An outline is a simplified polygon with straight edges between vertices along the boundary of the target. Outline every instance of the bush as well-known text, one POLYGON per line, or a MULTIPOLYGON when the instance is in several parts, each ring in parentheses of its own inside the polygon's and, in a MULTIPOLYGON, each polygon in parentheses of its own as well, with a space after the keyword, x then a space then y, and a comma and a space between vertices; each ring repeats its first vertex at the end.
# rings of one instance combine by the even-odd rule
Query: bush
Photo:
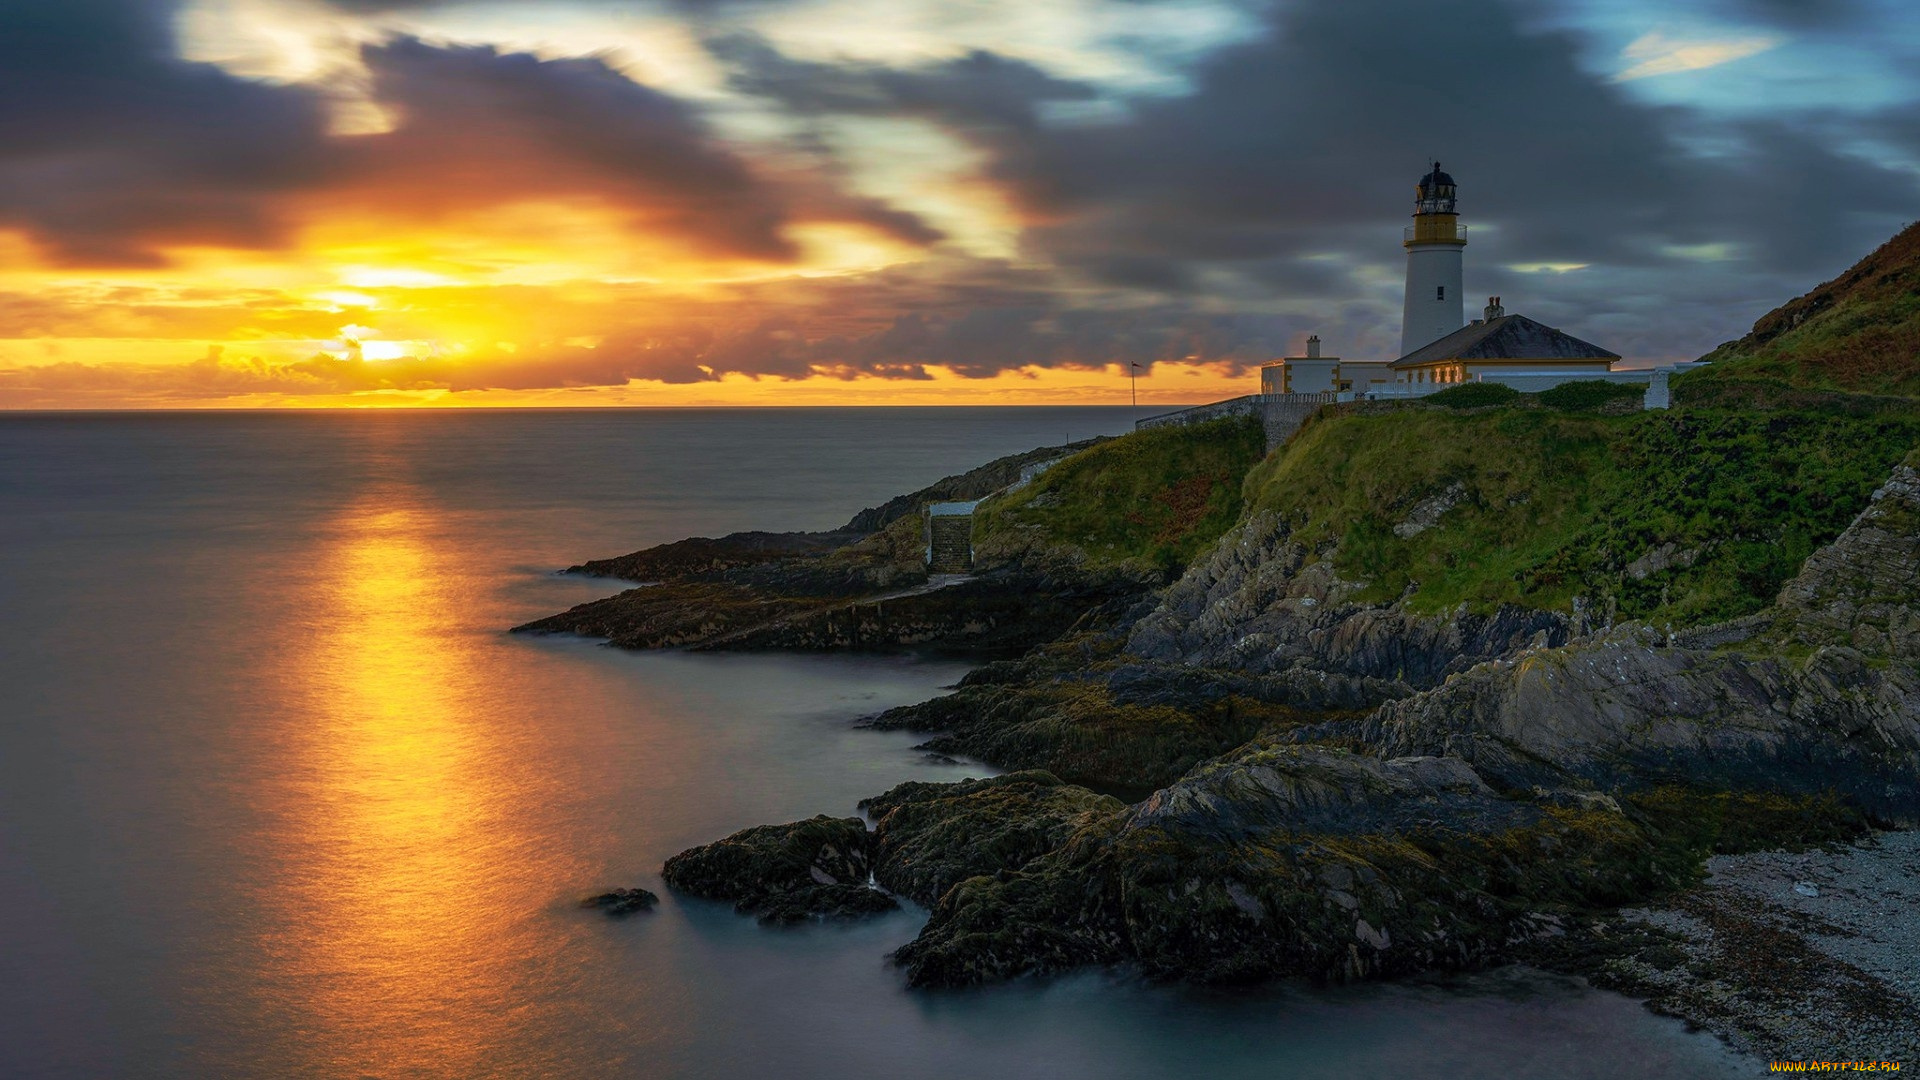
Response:
POLYGON ((1498 383, 1475 382, 1460 385, 1430 395, 1424 399, 1430 403, 1456 409, 1476 408, 1512 404, 1520 395, 1518 391, 1498 383))
POLYGON ((1580 380, 1561 384, 1538 394, 1538 399, 1542 405, 1559 410, 1574 412, 1599 410, 1612 403, 1631 398, 1644 399, 1645 389, 1642 385, 1618 383, 1601 380, 1580 380))

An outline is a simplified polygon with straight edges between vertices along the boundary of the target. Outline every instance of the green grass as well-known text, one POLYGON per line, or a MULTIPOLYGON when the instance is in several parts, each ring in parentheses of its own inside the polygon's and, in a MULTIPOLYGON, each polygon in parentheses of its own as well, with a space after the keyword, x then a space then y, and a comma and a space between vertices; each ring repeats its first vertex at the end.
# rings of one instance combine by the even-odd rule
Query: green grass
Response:
POLYGON ((975 547, 983 552, 1041 546, 1076 548, 1093 567, 1138 561, 1167 574, 1177 573, 1237 521, 1241 508, 1242 480, 1264 453, 1264 433, 1258 420, 1235 418, 1188 426, 1156 428, 1134 433, 1077 454, 1040 475, 1029 486, 984 504, 976 516, 975 547))
POLYGON ((1436 611, 1462 604, 1484 612, 1505 603, 1568 611, 1576 596, 1619 617, 1688 625, 1734 617, 1764 608, 1812 551, 1841 532, 1896 463, 1920 444, 1920 410, 1853 415, 1838 406, 1833 411, 1753 412, 1701 409, 1600 416, 1519 407, 1470 414, 1415 408, 1333 418, 1310 426, 1247 478, 1248 506, 1283 513, 1306 545, 1332 559, 1344 578, 1369 582, 1364 598, 1384 602, 1408 593, 1414 610, 1436 611), (1402 536, 1417 507, 1452 490, 1456 504, 1426 530, 1402 536))

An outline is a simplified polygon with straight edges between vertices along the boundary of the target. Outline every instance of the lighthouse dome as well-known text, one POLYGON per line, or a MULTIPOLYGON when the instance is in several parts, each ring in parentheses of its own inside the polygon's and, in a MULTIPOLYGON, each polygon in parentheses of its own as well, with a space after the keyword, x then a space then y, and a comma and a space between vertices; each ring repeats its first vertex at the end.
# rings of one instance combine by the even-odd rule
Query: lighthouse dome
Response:
POLYGON ((1416 214, 1455 213, 1457 208, 1455 179, 1442 170, 1440 162, 1435 161, 1431 171, 1420 179, 1417 187, 1416 214))

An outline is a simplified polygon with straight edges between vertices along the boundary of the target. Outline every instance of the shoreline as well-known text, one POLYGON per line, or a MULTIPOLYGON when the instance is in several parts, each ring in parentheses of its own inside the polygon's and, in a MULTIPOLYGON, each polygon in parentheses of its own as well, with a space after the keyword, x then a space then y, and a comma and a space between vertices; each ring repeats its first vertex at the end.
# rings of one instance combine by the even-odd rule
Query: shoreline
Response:
POLYGON ((1763 1061, 1842 1061, 1920 1063, 1920 830, 1876 832, 1861 840, 1802 850, 1777 850, 1711 857, 1703 883, 1658 903, 1628 907, 1577 924, 1531 949, 1525 962, 1564 973, 1584 975, 1593 985, 1642 999, 1649 1010, 1678 1018, 1763 1061))

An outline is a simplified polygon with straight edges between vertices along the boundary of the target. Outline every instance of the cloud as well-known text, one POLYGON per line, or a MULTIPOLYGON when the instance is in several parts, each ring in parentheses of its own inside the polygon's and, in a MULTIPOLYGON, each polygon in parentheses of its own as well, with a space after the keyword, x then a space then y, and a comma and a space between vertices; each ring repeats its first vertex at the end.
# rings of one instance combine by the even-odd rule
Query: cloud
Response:
POLYGON ((57 263, 150 266, 165 261, 158 248, 170 242, 262 247, 286 242, 286 225, 272 210, 278 196, 325 179, 334 169, 326 148, 324 108, 309 91, 252 83, 174 56, 170 20, 173 5, 158 0, 27 0, 8 4, 0 44, 0 206, 0 226, 22 230, 57 263))
POLYGON ((1614 82, 1623 82, 1655 76, 1707 69, 1752 56, 1772 49, 1783 43, 1783 38, 1767 35, 1718 40, 1683 41, 1671 38, 1658 31, 1652 31, 1629 43, 1622 51, 1622 58, 1634 63, 1612 77, 1614 82))
POLYGON ((917 218, 805 171, 760 165, 714 131, 694 104, 630 78, 597 58, 546 60, 489 47, 432 44, 404 35, 367 45, 362 52, 375 101, 396 119, 392 131, 346 137, 330 132, 324 88, 255 82, 177 57, 169 0, 15 0, 0 42, 0 227, 20 230, 53 262, 72 266, 164 266, 172 246, 283 249, 296 243, 298 226, 316 212, 438 219, 541 198, 586 199, 608 207, 651 241, 670 240, 693 256, 792 263, 800 252, 788 229, 805 222, 848 222, 906 244, 934 243, 941 234, 917 218))
MULTIPOLYGON (((840 224, 919 254, 882 271, 675 286, 602 283, 591 301, 557 288, 364 288, 394 302, 365 314, 270 292, 47 290, 0 298, 0 336, 272 340, 296 353, 238 344, 191 362, 118 370, 78 363, 10 368, 0 388, 45 384, 166 398, 411 389, 478 390, 705 383, 730 377, 923 379, 935 368, 982 379, 1007 370, 1198 360, 1247 367, 1314 332, 1348 357, 1386 357, 1398 342, 1400 239, 1414 180, 1437 155, 1460 180, 1469 225, 1468 287, 1637 358, 1697 356, 1771 306, 1845 266, 1915 213, 1915 174, 1862 148, 1881 145, 1920 158, 1911 108, 1848 116, 1806 111, 1729 118, 1696 107, 1652 104, 1586 64, 1588 41, 1499 0, 1452 6, 1443 20, 1415 0, 1304 1, 1262 8, 1253 33, 1181 63, 1183 93, 1068 77, 1044 62, 977 49, 891 61, 802 59, 737 28, 704 39, 732 77, 719 105, 644 83, 596 57, 543 58, 499 47, 394 36, 363 46, 370 93, 393 119, 386 131, 345 137, 328 131, 321 88, 256 83, 175 57, 166 0, 15 0, 23 16, 0 41, 0 176, 0 228, 23 231, 51 258, 76 265, 153 265, 178 246, 285 248, 312 222, 342 221, 357 236, 424 223, 476 234, 521 204, 592 206, 611 246, 661 248, 684 258, 800 266, 805 226, 840 224), (869 157, 912 152, 876 141, 907 126, 964 148, 939 168, 977 170, 952 184, 994 206, 1017 236, 1006 259, 962 256, 928 222, 881 199, 844 142, 867 137, 869 157), (314 353, 351 319, 390 346, 459 337, 464 346, 385 360, 314 353), (1700 251, 1725 254, 1703 273, 1700 251)), ((1696 63, 1705 44, 1649 36, 1635 64, 1696 63)), ((1788 0, 1752 0, 1776 27, 1813 16, 1788 0)), ((361 14, 426 4, 335 0, 361 14)))
POLYGON ((1363 309, 1362 339, 1386 350, 1399 311, 1399 239, 1414 181, 1437 155, 1462 182, 1463 211, 1475 232, 1467 251, 1469 288, 1519 298, 1524 310, 1565 313, 1571 327, 1617 326, 1607 343, 1633 355, 1696 356, 1774 304, 1850 263, 1909 217, 1920 191, 1911 173, 1856 152, 1836 119, 1816 114, 1730 122, 1697 110, 1645 103, 1582 64, 1584 40, 1566 29, 1541 29, 1506 2, 1459 5, 1438 21, 1417 0, 1353 0, 1275 6, 1262 35, 1218 49, 1191 67, 1189 94, 1121 99, 1102 122, 1049 123, 1044 105, 1085 91, 1003 58, 976 56, 891 69, 797 60, 735 38, 716 42, 716 53, 738 69, 734 86, 804 114, 909 114, 941 125, 982 153, 981 171, 1026 218, 1021 251, 1084 289, 1225 320, 1363 309), (1703 283, 1696 261, 1674 254, 1710 243, 1741 253, 1703 283), (1586 264, 1578 274, 1516 276, 1499 266, 1586 264))

